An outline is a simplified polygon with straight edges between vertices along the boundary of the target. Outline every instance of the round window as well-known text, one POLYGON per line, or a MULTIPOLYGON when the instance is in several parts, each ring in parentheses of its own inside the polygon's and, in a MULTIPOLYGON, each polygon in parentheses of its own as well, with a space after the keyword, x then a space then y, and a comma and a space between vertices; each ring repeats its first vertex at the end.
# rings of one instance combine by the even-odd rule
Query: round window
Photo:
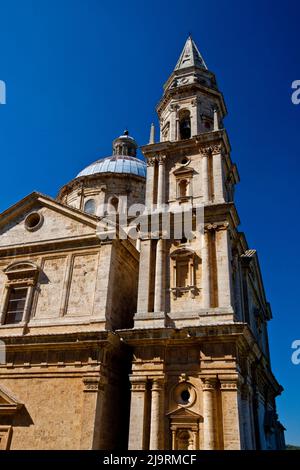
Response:
POLYGON ((181 159, 181 164, 183 165, 187 165, 189 163, 189 159, 187 157, 183 157, 182 161, 181 159))
POLYGON ((185 407, 192 406, 195 401, 196 397, 196 393, 194 388, 190 383, 186 382, 182 382, 175 387, 174 392, 174 398, 178 405, 185 407))
POLYGON ((41 226, 43 222, 43 217, 40 213, 36 212, 33 212, 26 217, 25 222, 25 226, 28 231, 33 231, 38 230, 41 226))

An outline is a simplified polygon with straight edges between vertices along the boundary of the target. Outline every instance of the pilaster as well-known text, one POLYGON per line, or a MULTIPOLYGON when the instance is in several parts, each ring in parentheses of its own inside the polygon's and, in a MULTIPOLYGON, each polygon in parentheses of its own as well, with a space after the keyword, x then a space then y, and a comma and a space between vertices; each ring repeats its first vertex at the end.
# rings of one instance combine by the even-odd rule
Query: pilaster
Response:
POLYGON ((131 399, 130 418, 129 435, 129 439, 128 450, 145 450, 147 445, 146 441, 147 437, 146 433, 147 427, 147 378, 143 376, 130 376, 131 388, 131 399))
POLYGON ((221 393, 222 411, 223 436, 224 450, 241 450, 240 432, 239 409, 238 387, 239 387, 238 377, 232 376, 219 376, 221 393))

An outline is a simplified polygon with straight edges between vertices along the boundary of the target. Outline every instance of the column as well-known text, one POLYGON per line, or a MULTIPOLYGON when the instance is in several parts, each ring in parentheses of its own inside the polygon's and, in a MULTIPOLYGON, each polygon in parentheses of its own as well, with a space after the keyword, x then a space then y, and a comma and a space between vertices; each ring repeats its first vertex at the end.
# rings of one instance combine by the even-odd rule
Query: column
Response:
POLYGON ((138 291, 137 314, 142 313, 147 313, 149 310, 150 284, 151 268, 151 248, 152 239, 141 239, 140 260, 139 272, 138 291))
POLYGON ((232 276, 234 273, 234 283, 233 288, 234 298, 235 316, 238 321, 243 321, 244 319, 243 308, 243 304, 242 300, 243 300, 241 284, 241 274, 239 256, 238 252, 235 252, 233 257, 232 276))
POLYGON ((231 257, 231 252, 228 225, 227 221, 224 225, 218 227, 216 231, 216 243, 217 265, 218 291, 219 307, 227 307, 233 308, 233 291, 231 257))
POLYGON ((179 119, 180 118, 176 117, 176 139, 174 140, 179 141, 180 139, 180 130, 179 119))
POLYGON ((166 157, 164 156, 159 156, 158 159, 158 187, 157 200, 157 204, 158 208, 162 208, 163 205, 165 201, 165 196, 164 192, 165 186, 165 161, 166 157))
POLYGON ((252 422, 251 409, 251 405, 252 401, 251 396, 250 389, 248 384, 244 384, 241 389, 242 416, 243 429, 244 443, 244 447, 246 450, 250 450, 254 449, 254 436, 252 422))
POLYGON ((208 159, 209 157, 207 152, 204 152, 202 156, 202 182, 203 192, 202 190, 203 196, 203 202, 204 204, 209 202, 210 200, 210 189, 209 191, 210 185, 210 178, 208 164, 208 159))
POLYGON ((0 316, 1 314, 1 320, 0 324, 4 324, 5 322, 6 311, 8 299, 10 286, 7 284, 6 284, 4 289, 2 302, 1 305, 1 311, 0 316))
POLYGON ((225 201, 225 190, 224 177, 223 160, 222 149, 220 145, 217 145, 212 148, 213 169, 214 191, 214 202, 219 202, 221 203, 225 201))
POLYGON ((208 238, 209 234, 205 231, 202 235, 202 248, 201 252, 202 256, 202 307, 208 309, 211 307, 210 294, 210 264, 209 255, 208 238))
POLYGON ((32 303, 34 290, 34 282, 32 281, 28 286, 27 296, 26 299, 24 309, 22 320, 22 322, 24 322, 28 323, 30 320, 30 316, 32 303))
POLYGON ((163 426, 162 405, 162 392, 163 388, 160 380, 156 379, 153 379, 152 387, 151 392, 151 413, 150 436, 150 443, 149 450, 158 450, 162 448, 161 437, 161 427, 163 426))
POLYGON ((146 417, 147 405, 146 385, 147 377, 130 376, 131 386, 131 401, 130 416, 129 435, 129 439, 128 450, 144 450, 146 447, 146 417))
POLYGON ((204 437, 203 443, 204 447, 204 450, 211 450, 216 449, 216 404, 216 378, 214 377, 202 379, 204 380, 203 389, 203 415, 204 437))
POLYGON ((171 429, 172 433, 172 450, 176 450, 176 431, 175 429, 171 429))
POLYGON ((155 159, 153 158, 148 158, 147 163, 147 170, 146 191, 146 207, 148 210, 152 208, 154 196, 154 186, 155 166, 155 159))
POLYGON ((83 377, 84 387, 84 392, 82 411, 81 433, 80 446, 81 450, 101 449, 101 432, 105 430, 102 425, 102 420, 104 396, 104 390, 105 382, 103 377, 91 376, 83 377))
POLYGON ((198 124, 197 120, 198 114, 198 101, 196 97, 192 102, 191 113, 191 137, 198 135, 198 124))
POLYGON ((238 398, 238 380, 236 376, 232 378, 219 376, 221 384, 222 417, 224 450, 241 450, 240 433, 239 415, 238 398))
POLYGON ((165 278, 164 274, 165 270, 165 240, 161 238, 157 239, 156 254, 156 258, 155 281, 155 289, 154 308, 154 312, 164 312, 164 284, 165 278))

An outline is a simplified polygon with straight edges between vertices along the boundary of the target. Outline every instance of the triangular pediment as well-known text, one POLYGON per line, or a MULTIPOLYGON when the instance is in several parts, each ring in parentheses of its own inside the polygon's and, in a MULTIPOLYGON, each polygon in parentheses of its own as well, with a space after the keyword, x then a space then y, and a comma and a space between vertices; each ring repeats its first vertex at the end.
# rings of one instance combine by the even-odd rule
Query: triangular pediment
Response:
POLYGON ((23 405, 7 388, 2 385, 0 385, 0 416, 4 414, 13 414, 23 406, 23 405))
POLYGON ((98 217, 87 214, 79 210, 61 203, 47 196, 34 192, 8 209, 0 215, 0 247, 35 244, 39 242, 43 242, 57 240, 66 240, 90 236, 96 236, 97 230, 101 229, 101 224, 98 217), (41 218, 41 223, 31 229, 27 226, 28 216, 32 214, 38 214, 41 218))
POLYGON ((189 409, 182 407, 179 408, 174 410, 167 413, 167 416, 179 418, 184 418, 188 417, 196 419, 200 419, 202 417, 199 414, 189 409))

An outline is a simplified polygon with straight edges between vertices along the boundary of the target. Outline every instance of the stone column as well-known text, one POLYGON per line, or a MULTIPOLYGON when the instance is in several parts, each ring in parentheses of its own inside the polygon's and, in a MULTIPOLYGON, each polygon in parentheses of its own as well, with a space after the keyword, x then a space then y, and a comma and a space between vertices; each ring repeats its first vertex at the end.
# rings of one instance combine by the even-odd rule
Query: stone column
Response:
POLYGON ((208 163, 209 156, 208 152, 203 152, 202 157, 202 184, 203 192, 202 190, 203 196, 203 203, 205 204, 209 202, 210 200, 210 179, 208 163))
POLYGON ((211 307, 210 294, 210 265, 209 254, 208 239, 208 235, 205 231, 202 236, 202 248, 201 252, 202 258, 202 307, 208 309, 211 307))
POLYGON ((26 298, 23 315, 22 322, 24 322, 28 323, 30 319, 31 309, 34 291, 34 283, 32 280, 28 285, 27 297, 26 298))
POLYGON ((219 376, 221 384, 222 417, 223 431, 223 436, 224 450, 241 450, 240 433, 239 411, 238 400, 238 381, 237 377, 226 377, 219 376))
POLYGON ((139 279, 138 284, 138 294, 137 311, 137 315, 140 313, 147 313, 149 310, 150 284, 151 268, 151 247, 152 239, 144 239, 141 241, 140 254, 139 279))
POLYGON ((152 208, 154 197, 154 186, 155 180, 154 182, 155 172, 155 159, 153 158, 148 158, 147 163, 147 170, 146 191, 146 207, 148 210, 152 208))
MULTIPOLYGON (((165 240, 159 238, 157 242, 156 251, 155 281, 154 304, 154 312, 160 312, 164 311, 164 276, 165 268, 164 270, 165 257, 164 248, 165 244, 165 240)), ((165 200, 165 196, 164 192, 165 188, 165 156, 158 156, 158 175, 157 204, 158 210, 162 210, 165 200)))
POLYGON ((176 115, 176 140, 179 141, 180 139, 180 128, 179 123, 179 119, 176 115))
POLYGON ((231 257, 231 252, 228 225, 227 221, 224 225, 217 227, 216 234, 216 243, 217 265, 218 293, 219 307, 227 307, 233 308, 233 291, 231 257))
POLYGON ((238 252, 235 252, 234 257, 233 255, 232 271, 232 275, 234 274, 233 292, 234 294, 234 305, 236 312, 236 319, 239 321, 244 321, 243 304, 243 299, 241 283, 241 272, 238 252))
POLYGON ((225 188, 224 179, 223 158, 222 149, 221 145, 217 145, 212 147, 213 170, 214 190, 214 202, 221 203, 225 201, 225 188))
POLYGON ((252 450, 255 448, 254 443, 254 432, 252 424, 251 408, 251 404, 252 400, 249 386, 248 384, 244 384, 241 389, 241 394, 242 416, 243 429, 244 443, 244 449, 248 450, 252 450))
POLYGON ((162 449, 161 434, 161 430, 163 426, 162 405, 162 391, 163 389, 161 381, 162 380, 154 379, 153 380, 151 392, 151 413, 150 436, 150 443, 149 450, 157 450, 162 449))
POLYGON ((164 299, 165 291, 164 293, 165 271, 165 240, 161 238, 157 239, 156 255, 156 259, 155 280, 155 287, 154 308, 154 312, 164 312, 164 299))
POLYGON ((128 450, 145 450, 146 446, 146 437, 147 399, 146 389, 147 381, 147 377, 137 376, 130 376, 131 386, 131 401, 130 416, 129 435, 129 439, 128 450))
POLYGON ((84 392, 82 411, 81 433, 80 446, 81 450, 101 449, 101 433, 104 429, 102 423, 102 419, 104 395, 104 389, 105 383, 103 377, 91 376, 83 377, 84 389, 83 394, 84 392))
POLYGON ((211 450, 216 449, 216 405, 217 407, 216 398, 216 384, 217 380, 215 377, 211 377, 203 379, 203 415, 204 437, 203 442, 204 450, 211 450))
POLYGON ((191 113, 190 120, 191 118, 191 137, 198 135, 198 124, 197 120, 198 116, 198 101, 196 97, 192 102, 191 113))
POLYGON ((165 196, 164 192, 165 186, 165 161, 166 157, 164 156, 159 156, 158 159, 158 187, 157 200, 157 204, 158 208, 162 208, 163 205, 165 201, 165 196))
POLYGON ((172 450, 176 450, 176 431, 175 429, 171 429, 172 433, 172 450))
POLYGON ((10 287, 8 284, 6 284, 4 290, 2 302, 1 307, 1 311, 0 316, 1 314, 1 320, 0 324, 4 324, 5 322, 6 312, 8 300, 10 287))

